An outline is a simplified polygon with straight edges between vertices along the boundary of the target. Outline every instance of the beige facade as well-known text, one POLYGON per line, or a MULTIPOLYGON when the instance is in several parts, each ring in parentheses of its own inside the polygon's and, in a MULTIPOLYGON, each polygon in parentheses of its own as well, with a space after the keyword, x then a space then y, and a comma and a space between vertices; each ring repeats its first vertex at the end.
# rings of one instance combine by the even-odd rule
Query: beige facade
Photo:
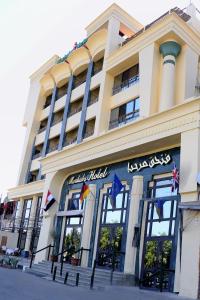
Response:
MULTIPOLYGON (((200 90, 199 85, 200 27, 192 4, 184 12, 178 9, 173 9, 164 16, 148 26, 144 27, 117 5, 113 4, 90 24, 86 28, 87 38, 61 59, 55 55, 30 77, 30 89, 23 124, 27 130, 17 186, 9 190, 9 199, 20 201, 19 208, 20 220, 29 213, 29 223, 24 236, 24 251, 36 250, 31 242, 36 217, 39 209, 43 217, 37 238, 37 250, 55 243, 59 222, 62 218, 57 249, 62 251, 70 217, 69 202, 81 191, 81 184, 70 184, 67 180, 73 176, 101 169, 108 167, 108 180, 87 180, 92 192, 81 212, 81 247, 91 248, 90 254, 84 251, 81 266, 91 266, 98 252, 100 235, 100 229, 104 228, 103 220, 105 196, 112 184, 112 174, 119 172, 125 189, 123 195, 129 202, 128 206, 121 209, 127 212, 126 221, 121 220, 123 230, 126 234, 123 263, 123 272, 141 279, 144 272, 146 246, 148 242, 146 231, 146 213, 149 209, 149 192, 156 180, 171 176, 172 162, 162 162, 162 166, 148 167, 145 171, 129 172, 124 167, 127 161, 140 161, 158 153, 168 153, 175 158, 180 174, 180 184, 179 188, 180 202, 184 204, 181 210, 183 222, 179 220, 176 237, 170 238, 174 247, 174 273, 171 291, 197 299, 199 287, 200 216, 198 198, 197 175, 200 171, 200 90), (55 204, 46 212, 42 212, 48 190, 52 193, 56 200, 55 204), (24 211, 23 206, 25 200, 32 200, 30 212, 27 201, 24 211), (42 195, 42 203, 40 209, 36 202, 42 195), (139 233, 139 246, 134 242, 139 233), (144 214, 140 215, 141 207, 144 214)), ((36 255, 35 262, 47 259, 48 249, 36 255)), ((23 228, 18 224, 16 228, 17 233, 23 228)))

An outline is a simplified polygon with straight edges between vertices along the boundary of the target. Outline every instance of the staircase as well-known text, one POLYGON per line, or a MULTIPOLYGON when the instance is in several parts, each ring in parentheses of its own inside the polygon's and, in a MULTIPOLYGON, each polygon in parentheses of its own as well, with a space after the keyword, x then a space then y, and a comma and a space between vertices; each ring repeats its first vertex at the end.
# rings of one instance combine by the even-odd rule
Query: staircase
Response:
MULTIPOLYGON (((63 269, 62 276, 60 276, 60 263, 55 263, 54 266, 57 266, 57 269, 55 281, 63 284, 66 272, 68 273, 67 285, 76 286, 76 276, 79 272, 79 281, 78 286, 89 288, 91 279, 92 272, 92 268, 87 267, 73 266, 69 264, 64 264, 63 269)), ((53 281, 53 274, 51 274, 51 262, 47 261, 43 261, 37 264, 33 264, 31 269, 26 267, 25 272, 28 273, 33 274, 42 278, 53 281)), ((107 286, 110 285, 111 271, 103 269, 96 268, 95 272, 94 281, 93 287, 97 289, 103 289, 107 286)), ((112 285, 133 285, 132 277, 130 281, 130 275, 126 275, 120 272, 114 272, 113 275, 112 285)))

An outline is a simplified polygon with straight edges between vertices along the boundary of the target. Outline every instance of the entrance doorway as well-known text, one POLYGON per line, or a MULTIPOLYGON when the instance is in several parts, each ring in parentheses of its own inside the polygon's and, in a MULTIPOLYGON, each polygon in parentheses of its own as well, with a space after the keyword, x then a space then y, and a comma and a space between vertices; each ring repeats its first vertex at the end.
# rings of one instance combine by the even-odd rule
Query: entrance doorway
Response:
POLYGON ((97 251, 97 266, 104 268, 112 268, 115 264, 115 269, 119 271, 123 271, 124 265, 125 250, 126 238, 126 224, 127 208, 129 192, 125 188, 121 191, 116 198, 116 208, 113 209, 111 205, 109 196, 110 188, 108 188, 107 192, 103 196, 101 211, 100 225, 98 242, 97 251))
POLYGON ((146 199, 146 220, 143 255, 141 274, 141 286, 146 288, 157 289, 161 291, 166 291, 173 292, 175 269, 177 242, 178 228, 178 210, 177 212, 178 199, 177 192, 171 193, 171 178, 156 179, 151 185, 150 192, 151 199, 146 199))

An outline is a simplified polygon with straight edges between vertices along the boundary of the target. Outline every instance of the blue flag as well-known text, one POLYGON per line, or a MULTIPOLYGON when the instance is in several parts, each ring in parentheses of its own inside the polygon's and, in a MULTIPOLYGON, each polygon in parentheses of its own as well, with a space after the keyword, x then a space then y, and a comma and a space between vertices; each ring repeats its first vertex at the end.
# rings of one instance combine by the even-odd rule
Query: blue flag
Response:
POLYGON ((114 209, 116 208, 116 198, 117 196, 120 192, 123 187, 123 186, 120 180, 116 174, 115 173, 114 178, 111 189, 109 196, 110 198, 110 202, 113 210, 114 209))
POLYGON ((164 217, 164 212, 163 208, 165 201, 164 199, 159 199, 155 201, 156 212, 157 212, 159 219, 159 223, 164 217))

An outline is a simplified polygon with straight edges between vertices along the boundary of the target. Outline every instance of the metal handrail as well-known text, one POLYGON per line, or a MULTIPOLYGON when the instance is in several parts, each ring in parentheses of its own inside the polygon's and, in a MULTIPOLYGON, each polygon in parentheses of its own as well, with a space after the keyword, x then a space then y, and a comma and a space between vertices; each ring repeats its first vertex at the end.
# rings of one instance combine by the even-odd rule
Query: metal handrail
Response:
POLYGON ((48 260, 49 260, 50 252, 51 248, 54 248, 54 246, 50 244, 49 245, 36 251, 37 252, 33 252, 31 255, 31 259, 29 267, 30 269, 32 266, 34 255, 49 248, 47 259, 48 260))
POLYGON ((110 276, 110 283, 112 286, 113 278, 113 274, 115 270, 116 260, 116 254, 125 255, 125 252, 123 251, 113 251, 112 262, 112 266, 110 276))
MULTIPOLYGON (((92 249, 88 249, 86 248, 82 247, 77 250, 71 253, 70 252, 70 257, 73 257, 71 256, 80 252, 79 266, 81 265, 83 251, 87 251, 90 252, 91 250, 92 249)), ((63 263, 64 263, 63 258, 63 254, 69 251, 70 249, 71 248, 66 248, 68 249, 65 249, 61 252, 56 255, 57 257, 61 256, 61 259, 60 264, 61 262, 60 274, 62 277, 63 263)), ((54 261, 52 261, 51 272, 53 271, 54 261)))
POLYGON ((136 75, 122 82, 118 85, 113 87, 113 90, 112 94, 114 95, 118 93, 125 88, 128 88, 134 84, 136 84, 139 80, 139 74, 136 75))

